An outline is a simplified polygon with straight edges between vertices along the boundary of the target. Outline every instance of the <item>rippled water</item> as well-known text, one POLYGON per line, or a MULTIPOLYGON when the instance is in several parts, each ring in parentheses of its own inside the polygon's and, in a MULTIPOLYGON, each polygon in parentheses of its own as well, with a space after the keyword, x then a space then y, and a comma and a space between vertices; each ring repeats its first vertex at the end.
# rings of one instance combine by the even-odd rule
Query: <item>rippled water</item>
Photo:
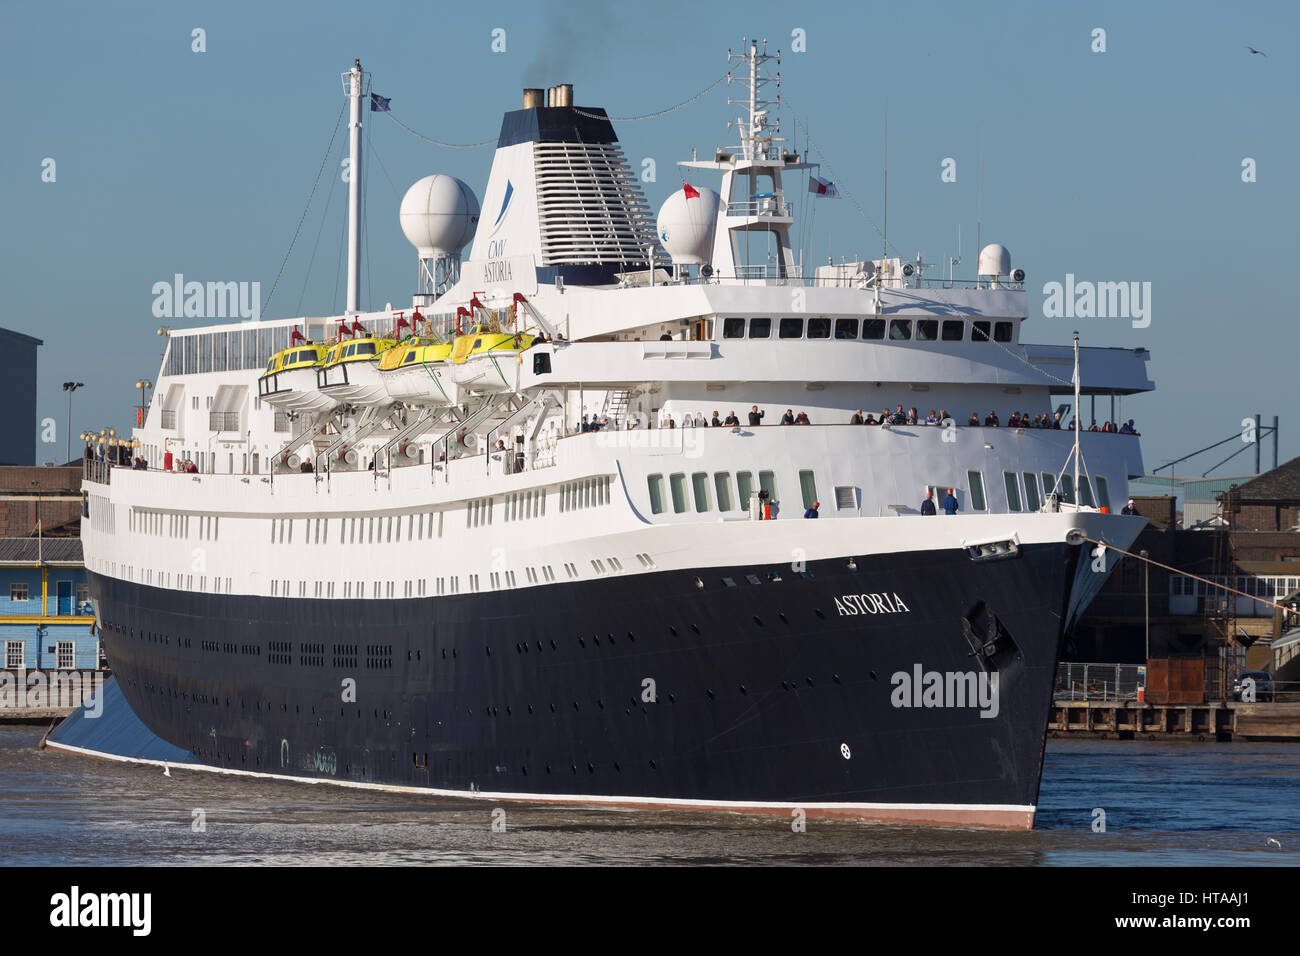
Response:
POLYGON ((578 809, 505 805, 506 832, 491 832, 493 804, 255 779, 176 769, 166 778, 159 769, 36 750, 41 728, 0 726, 0 862, 9 864, 104 865, 139 864, 551 864, 1026 864, 1254 865, 1300 864, 1300 744, 1174 744, 1143 742, 1049 742, 1036 831, 1015 833, 809 821, 805 833, 794 833, 783 820, 736 815, 578 809), (1092 831, 1095 807, 1106 813, 1106 833, 1092 831), (205 831, 193 830, 194 810, 203 810, 205 831), (1264 845, 1269 836, 1281 841, 1281 850, 1264 845))

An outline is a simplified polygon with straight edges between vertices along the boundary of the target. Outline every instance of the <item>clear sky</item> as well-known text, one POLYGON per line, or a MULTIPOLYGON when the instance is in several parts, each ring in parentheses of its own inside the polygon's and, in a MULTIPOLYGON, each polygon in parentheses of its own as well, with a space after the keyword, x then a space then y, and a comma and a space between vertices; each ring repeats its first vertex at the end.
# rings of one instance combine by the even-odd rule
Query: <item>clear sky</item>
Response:
MULTIPOLYGON (((463 143, 496 138, 502 111, 519 108, 521 87, 572 82, 577 105, 603 106, 616 118, 657 111, 697 93, 727 70, 726 51, 753 35, 782 50, 783 133, 796 135, 798 114, 838 185, 858 200, 819 201, 808 259, 880 254, 883 105, 888 100, 890 250, 939 264, 960 251, 959 275, 974 274, 977 208, 983 242, 1001 241, 1030 279, 1028 341, 1063 343, 1077 327, 1086 345, 1148 346, 1156 393, 1123 403, 1124 416, 1138 419, 1148 468, 1234 433, 1254 412, 1281 416, 1281 461, 1300 453, 1295 292, 1300 5, 1292 3, 985 3, 873 4, 836 0, 816 4, 568 3, 211 2, 120 3, 7 0, 0 8, 7 132, 0 155, 0 325, 42 338, 38 415, 57 421, 57 443, 38 449, 38 461, 62 456, 68 378, 87 384, 75 397, 72 429, 131 426, 138 379, 156 377, 160 350, 151 288, 181 272, 187 280, 259 282, 265 299, 289 247, 343 102, 339 76, 358 56, 401 121, 434 138, 463 143), (1077 279, 1151 283, 1151 322, 1044 317, 1043 285, 1077 279), (943 182, 944 159, 954 160, 956 182, 943 182), (1255 182, 1243 182, 1243 161, 1254 160, 1255 182), (204 30, 205 52, 193 52, 195 28, 204 30), (497 28, 504 30, 505 53, 491 49, 497 28), (1093 52, 1097 28, 1104 30, 1105 52, 1093 52), (789 52, 800 30, 806 52, 789 52)), ((450 150, 424 144, 380 114, 366 113, 371 149, 363 304, 407 306, 416 281, 416 257, 397 226, 397 204, 410 182, 436 171, 459 176, 482 196, 492 149, 450 150)), ((338 175, 343 130, 266 317, 333 314, 341 308, 340 256, 345 189, 338 175)), ((644 185, 653 209, 681 182, 673 163, 732 141, 725 85, 666 117, 615 124, 633 168, 653 157, 658 179, 644 185)), ((1246 473, 1254 463, 1249 451, 1216 474, 1246 473)))

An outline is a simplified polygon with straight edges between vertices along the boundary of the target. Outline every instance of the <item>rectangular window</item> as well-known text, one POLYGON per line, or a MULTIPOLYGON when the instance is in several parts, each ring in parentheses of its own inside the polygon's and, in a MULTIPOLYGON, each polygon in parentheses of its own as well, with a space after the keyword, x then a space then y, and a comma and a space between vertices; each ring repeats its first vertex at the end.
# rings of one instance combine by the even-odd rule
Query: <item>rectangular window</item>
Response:
POLYGON ((652 514, 658 514, 663 513, 665 509, 664 483, 663 474, 650 474, 648 478, 648 489, 652 514))
POLYGON ((674 513, 684 513, 687 509, 685 477, 684 473, 670 474, 670 487, 674 513))
POLYGON ((858 334, 858 319, 851 319, 841 318, 835 320, 834 327, 834 335, 835 339, 856 339, 858 334))
POLYGON ((916 326, 916 339, 919 341, 934 341, 938 339, 939 335, 939 325, 938 320, 924 319, 926 320, 918 320, 916 326))
POLYGON ((961 320, 943 320, 941 330, 941 337, 943 341, 962 341, 964 336, 964 322, 961 320))
POLYGON ((780 319, 779 324, 779 338, 784 339, 797 339, 803 337, 803 329, 804 323, 802 318, 785 317, 780 319))
POLYGON ((56 645, 56 668, 63 670, 68 670, 75 668, 75 658, 74 653, 75 645, 73 641, 59 641, 56 645))
POLYGON ((727 512, 733 509, 730 479, 729 473, 723 472, 714 474, 714 482, 717 505, 720 512, 727 512))
POLYGON ((10 601, 27 601, 29 592, 28 584, 24 583, 11 583, 10 596, 10 601))
POLYGON ((1021 503, 1019 489, 1019 482, 1017 476, 1014 472, 1004 472, 1004 481, 1007 497, 1009 510, 1013 512, 1019 512, 1021 509, 1021 503))
POLYGON ((759 484, 761 490, 767 492, 769 502, 776 502, 778 498, 774 474, 772 471, 759 471, 759 484))
POLYGON ((985 342, 989 341, 990 335, 990 322, 986 321, 974 321, 972 325, 971 341, 981 342, 985 342))
POLYGON ((723 337, 727 339, 737 338, 744 338, 745 332, 745 318, 725 318, 723 322, 723 337))
POLYGON ((1073 477, 1069 474, 1063 474, 1060 479, 1059 490, 1062 501, 1068 503, 1074 504, 1074 498, 1073 477))
POLYGON ((1041 503, 1039 499, 1037 481, 1033 472, 1025 472, 1023 475, 1025 499, 1026 511, 1035 512, 1039 510, 1041 503))
POLYGON ((889 329, 889 339, 895 341, 911 340, 911 328, 912 324, 911 320, 896 319, 890 320, 889 329))
POLYGON ((1098 502, 1098 506, 1104 508, 1110 509, 1110 499, 1107 479, 1103 476, 1096 476, 1095 478, 1098 502))
POLYGON ((754 339, 765 339, 770 338, 771 332, 771 318, 751 318, 749 324, 749 338, 754 339))
POLYGON ((738 506, 743 510, 747 510, 750 505, 750 500, 754 490, 752 473, 746 471, 737 473, 736 477, 738 492, 738 506))
POLYGON ((6 668, 11 670, 25 667, 25 644, 21 641, 6 641, 6 668))
POLYGON ((696 512, 705 512, 710 510, 709 489, 709 473, 701 472, 692 474, 692 480, 695 508, 696 512))
POLYGON ((862 321, 861 332, 861 338, 865 340, 879 340, 884 338, 885 332, 885 319, 867 318, 862 321))
POLYGON ((804 510, 811 508, 814 502, 819 500, 817 495, 813 470, 801 470, 799 473, 799 478, 804 510))
POLYGON ((1084 506, 1091 507, 1095 507, 1091 486, 1087 476, 1081 476, 1079 480, 1079 493, 1080 503, 1084 506))
POLYGON ((986 511, 986 503, 981 473, 978 471, 968 471, 968 478, 971 500, 971 509, 974 511, 986 511))
POLYGON ((1012 323, 1008 321, 1002 321, 994 323, 994 338, 995 342, 1008 343, 1012 341, 1012 323))
POLYGON ((807 330, 807 338, 812 339, 826 339, 830 337, 831 325, 831 319, 823 317, 817 317, 808 319, 807 330))
POLYGON ((1055 490, 1055 476, 1051 473, 1041 473, 1042 483, 1042 491, 1044 502, 1047 498, 1055 490))

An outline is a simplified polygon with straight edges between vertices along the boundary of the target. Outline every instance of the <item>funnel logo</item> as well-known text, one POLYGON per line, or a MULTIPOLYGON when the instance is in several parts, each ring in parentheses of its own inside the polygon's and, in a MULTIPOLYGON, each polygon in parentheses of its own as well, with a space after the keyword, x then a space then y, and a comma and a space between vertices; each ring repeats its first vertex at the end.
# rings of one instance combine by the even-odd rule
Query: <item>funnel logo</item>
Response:
POLYGON ((508 209, 513 196, 513 184, 508 180, 501 208, 494 222, 491 235, 495 236, 501 227, 503 221, 508 209))

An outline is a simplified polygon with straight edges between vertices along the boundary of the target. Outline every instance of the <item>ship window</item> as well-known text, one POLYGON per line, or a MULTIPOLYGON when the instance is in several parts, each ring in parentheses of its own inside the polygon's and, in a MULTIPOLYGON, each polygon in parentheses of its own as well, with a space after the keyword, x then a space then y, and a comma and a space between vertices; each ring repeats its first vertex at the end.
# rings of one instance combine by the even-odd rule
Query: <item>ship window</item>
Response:
POLYGON ((696 512, 705 512, 710 510, 711 505, 709 495, 709 487, 708 474, 704 472, 692 474, 692 480, 695 508, 696 512))
POLYGON ((1021 511, 1021 504, 1018 478, 1014 472, 1004 472, 1004 482, 1007 495, 1009 511, 1016 512, 1021 511))
POLYGON ((858 319, 849 319, 841 318, 835 320, 834 327, 834 336, 836 340, 847 339, 856 339, 858 334, 858 319))
POLYGON ((762 318, 751 318, 749 324, 749 338, 754 339, 765 339, 770 337, 771 331, 771 319, 764 317, 762 318))
POLYGON ((417 352, 414 350, 410 350, 404 357, 402 361, 403 365, 409 364, 415 360, 417 356, 417 352))
POLYGON ((910 340, 912 333, 911 328, 912 324, 911 320, 897 319, 890 321, 889 330, 889 339, 895 341, 901 341, 910 340))
POLYGON ((989 341, 990 333, 990 323, 986 321, 977 321, 972 323, 971 341, 985 342, 989 341))
POLYGON ((1025 510, 1031 512, 1035 512, 1039 510, 1041 504, 1039 499, 1037 482, 1034 473, 1030 472, 1025 472, 1022 477, 1024 482, 1025 510))
POLYGON ((733 338, 744 338, 745 332, 745 318, 725 318, 723 322, 723 337, 728 339, 733 338))
POLYGON ((342 355, 345 357, 350 356, 354 353, 355 347, 354 345, 349 345, 344 347, 342 355))
POLYGON ((684 513, 687 509, 687 504, 685 482, 685 475, 680 473, 670 475, 669 479, 674 513, 684 513))
POLYGON ((938 339, 938 320, 926 319, 917 321, 916 338, 919 341, 934 341, 938 339))
POLYGON ((376 351, 375 343, 371 342, 365 342, 357 344, 356 348, 356 355, 373 355, 376 351))
POLYGON ((1008 321, 1003 321, 994 323, 994 341, 1002 343, 1008 343, 1012 341, 1012 323, 1008 321))
POLYGON ((779 319, 779 338, 784 339, 797 339, 803 337, 803 329, 804 323, 802 318, 797 318, 787 317, 779 319))
POLYGON ((662 474, 650 474, 648 478, 648 487, 652 514, 659 514, 665 511, 664 497, 664 483, 662 474))
POLYGON ((1110 509, 1110 499, 1107 479, 1103 476, 1096 476, 1095 479, 1098 503, 1099 507, 1110 509))
POLYGON ((807 337, 810 339, 826 339, 830 337, 831 325, 831 319, 823 317, 817 317, 808 319, 807 330, 807 337))
POLYGON ((385 540, 389 542, 393 541, 393 517, 389 516, 387 519, 386 528, 385 540))
POLYGON ((884 338, 885 330, 885 319, 880 319, 869 318, 862 321, 861 338, 865 340, 879 340, 884 338))
POLYGON ((964 322, 961 320, 945 320, 942 322, 941 337, 943 341, 961 341, 964 336, 964 322))
POLYGON ((733 504, 731 493, 730 475, 726 472, 714 474, 714 481, 717 504, 719 512, 727 512, 733 510, 733 504))
POLYGON ((1074 502, 1074 496, 1073 477, 1069 474, 1063 474, 1060 479, 1059 490, 1061 495, 1062 501, 1073 504, 1074 502))
POLYGON ((978 471, 968 471, 968 479, 970 491, 971 503, 971 509, 975 511, 986 511, 986 503, 981 473, 978 471))
POLYGON ((738 501, 740 509, 748 509, 751 497, 754 489, 752 473, 745 471, 737 473, 736 477, 738 492, 738 501))
POLYGON ((1052 493, 1055 487, 1055 476, 1051 473, 1041 473, 1042 483, 1042 490, 1044 501, 1052 493))
POLYGON ((1086 476, 1081 476, 1079 480, 1079 495, 1080 503, 1084 506, 1091 507, 1095 507, 1091 486, 1090 482, 1086 476))
POLYGON ((769 471, 759 471, 759 482, 761 490, 767 492, 769 502, 776 502, 778 499, 776 485, 773 472, 769 471))
POLYGON ((810 470, 801 470, 799 473, 799 478, 802 497, 805 510, 811 508, 814 502, 819 500, 817 496, 814 472, 810 470))

